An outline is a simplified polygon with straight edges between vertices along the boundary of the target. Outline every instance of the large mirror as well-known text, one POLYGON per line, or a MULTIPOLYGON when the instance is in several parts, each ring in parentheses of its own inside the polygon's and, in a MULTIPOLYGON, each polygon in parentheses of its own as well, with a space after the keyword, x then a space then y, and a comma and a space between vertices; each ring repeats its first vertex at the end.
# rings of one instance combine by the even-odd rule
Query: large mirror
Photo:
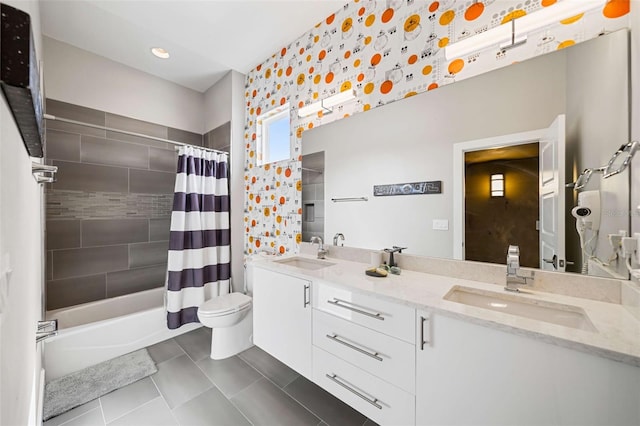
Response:
MULTIPOLYGON (((302 144, 303 161, 310 154, 324 152, 324 235, 330 242, 337 233, 344 233, 346 246, 376 249, 397 245, 409 247, 405 252, 433 257, 456 258, 504 263, 508 244, 518 244, 525 266, 544 266, 546 255, 540 253, 541 200, 537 187, 541 180, 535 169, 542 167, 549 172, 554 159, 565 165, 565 181, 570 184, 584 169, 604 166, 618 148, 629 141, 629 88, 628 31, 622 30, 564 49, 449 85, 318 127, 304 133, 302 144), (530 145, 513 154, 507 152, 514 135, 539 135, 551 127, 558 117, 562 117, 565 151, 545 162, 541 139, 520 141, 530 145), (441 181, 440 193, 388 196, 374 196, 374 185, 441 181), (491 175, 503 175, 504 197, 491 197, 491 175), (515 199, 517 193, 535 195, 528 202, 515 199), (455 152, 464 154, 463 167, 456 164, 455 152), (495 253, 491 258, 475 258, 489 252, 495 253), (514 171, 520 171, 521 178, 514 177, 514 171), (488 204, 478 208, 477 200, 488 204)), ((566 264, 555 266, 560 270, 626 279, 624 264, 615 257, 607 235, 630 230, 629 170, 605 180, 596 172, 583 189, 557 188, 558 201, 564 201, 563 213, 546 221, 560 230, 566 264), (586 226, 579 234, 572 211, 578 203, 578 194, 587 192, 580 203, 595 203, 593 193, 599 197, 599 226, 586 226)))

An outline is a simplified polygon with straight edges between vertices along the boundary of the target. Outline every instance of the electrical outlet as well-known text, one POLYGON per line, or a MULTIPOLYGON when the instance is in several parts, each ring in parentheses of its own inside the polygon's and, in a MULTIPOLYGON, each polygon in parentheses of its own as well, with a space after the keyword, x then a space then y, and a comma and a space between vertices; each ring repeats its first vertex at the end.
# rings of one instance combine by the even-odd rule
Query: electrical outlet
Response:
POLYGON ((449 229, 449 221, 445 219, 435 219, 433 220, 432 229, 435 230, 441 230, 445 231, 449 229))

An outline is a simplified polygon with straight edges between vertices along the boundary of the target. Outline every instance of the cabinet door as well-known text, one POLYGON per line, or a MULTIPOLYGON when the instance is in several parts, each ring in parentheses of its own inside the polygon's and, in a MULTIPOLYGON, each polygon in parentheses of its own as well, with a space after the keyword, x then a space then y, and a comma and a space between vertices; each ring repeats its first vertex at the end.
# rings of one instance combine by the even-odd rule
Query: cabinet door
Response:
POLYGON ((416 393, 416 420, 418 425, 467 425, 471 424, 512 425, 569 424, 591 425, 640 424, 640 368, 550 344, 534 339, 418 310, 417 319, 418 331, 416 393), (426 343, 420 345, 420 334, 426 343))
POLYGON ((311 378, 311 344, 312 337, 311 328, 310 281, 255 267, 253 271, 253 316, 254 334, 253 339, 255 344, 305 377, 311 378))

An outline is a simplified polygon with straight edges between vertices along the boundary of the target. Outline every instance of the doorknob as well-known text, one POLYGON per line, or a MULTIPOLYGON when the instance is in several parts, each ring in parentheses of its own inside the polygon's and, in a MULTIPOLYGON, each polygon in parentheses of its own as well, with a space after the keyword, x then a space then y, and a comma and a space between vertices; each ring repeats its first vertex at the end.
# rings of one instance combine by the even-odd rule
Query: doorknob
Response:
POLYGON ((558 263, 558 259, 556 254, 555 253, 551 259, 546 259, 542 258, 545 263, 549 263, 553 265, 555 271, 556 269, 557 271, 558 263))

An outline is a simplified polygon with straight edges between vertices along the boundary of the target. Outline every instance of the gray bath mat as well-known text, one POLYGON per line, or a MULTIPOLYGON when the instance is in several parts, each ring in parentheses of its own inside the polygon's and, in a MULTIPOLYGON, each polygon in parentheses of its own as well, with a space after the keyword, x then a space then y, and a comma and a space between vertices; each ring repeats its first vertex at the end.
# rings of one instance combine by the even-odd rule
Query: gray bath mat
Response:
POLYGON ((115 358, 53 380, 46 385, 44 399, 44 421, 52 418, 69 410, 155 373, 158 369, 145 348, 137 351, 115 358))

